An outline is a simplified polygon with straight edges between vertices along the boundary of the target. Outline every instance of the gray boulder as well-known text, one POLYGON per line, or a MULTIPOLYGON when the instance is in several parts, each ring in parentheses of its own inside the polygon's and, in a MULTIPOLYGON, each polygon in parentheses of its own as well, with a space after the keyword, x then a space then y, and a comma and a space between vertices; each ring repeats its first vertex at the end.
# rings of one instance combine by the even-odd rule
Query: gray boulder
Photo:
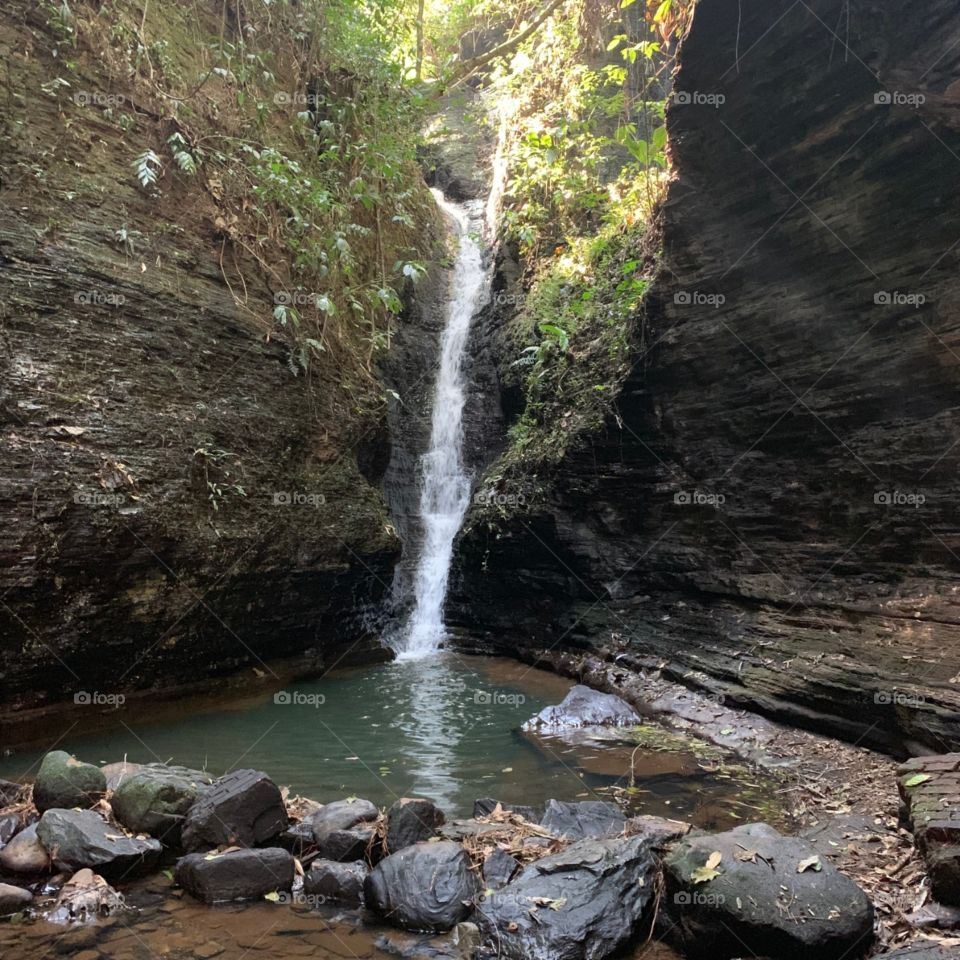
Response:
POLYGON ((496 846, 483 862, 482 875, 485 890, 497 890, 505 886, 512 878, 520 867, 519 862, 502 848, 496 846))
POLYGON ((376 861, 380 853, 376 840, 376 827, 371 824, 362 823, 350 829, 335 830, 324 833, 319 841, 315 841, 318 854, 323 859, 341 862, 349 862, 361 860, 376 861))
POLYGON ((8 843, 21 827, 21 820, 19 815, 15 814, 0 816, 0 849, 8 843))
POLYGON ((322 841, 325 835, 334 831, 348 830, 359 824, 376 820, 379 815, 377 807, 368 800, 359 799, 336 801, 326 805, 308 818, 313 831, 314 837, 318 843, 322 841))
POLYGON ((196 898, 206 903, 258 899, 269 893, 289 891, 293 884, 295 869, 294 860, 290 853, 280 848, 237 850, 221 854, 191 853, 178 861, 175 872, 175 881, 196 898))
POLYGON ((33 898, 30 891, 11 885, 0 883, 0 916, 5 916, 20 911, 30 904, 33 898))
POLYGON ((37 837, 37 824, 31 824, 13 836, 0 853, 0 872, 27 877, 37 877, 51 872, 50 858, 46 849, 37 837))
POLYGON ((425 799, 402 798, 394 803, 389 809, 386 815, 386 852, 392 853, 412 844, 430 839, 437 835, 438 830, 445 822, 445 815, 432 801, 425 799))
POLYGON ((106 794, 106 778, 100 768, 79 761, 64 751, 53 751, 45 755, 38 772, 33 790, 33 802, 41 813, 49 809, 67 809, 75 807, 87 808, 93 805, 106 794))
POLYGON ((314 860, 304 878, 303 893, 310 897, 321 898, 321 902, 338 904, 351 907, 359 907, 363 905, 363 887, 370 870, 361 862, 345 863, 326 860, 314 860))
POLYGON ((430 931, 448 931, 469 915, 478 890, 478 883, 465 850, 456 842, 440 841, 409 846, 385 858, 371 871, 364 884, 365 903, 393 925, 409 930, 430 931))
POLYGON ((561 853, 546 857, 525 867, 518 877, 502 889, 489 895, 478 913, 485 956, 496 956, 506 960, 600 960, 618 951, 636 935, 654 892, 657 866, 649 837, 579 840, 561 853))
POLYGON ((583 685, 575 685, 559 705, 548 706, 523 726, 524 730, 545 732, 570 730, 590 726, 627 726, 639 724, 641 719, 634 709, 625 701, 617 696, 600 692, 583 685))
POLYGON ((616 836, 624 831, 627 821, 621 809, 614 804, 602 801, 567 802, 549 799, 539 824, 556 836, 575 840, 616 836))
POLYGON ((184 817, 204 788, 203 782, 171 769, 158 766, 141 768, 122 779, 111 799, 111 808, 118 821, 133 832, 150 834, 168 845, 179 846, 184 817))
POLYGON ((79 870, 88 866, 111 881, 136 877, 150 871, 158 862, 162 849, 158 840, 139 840, 127 837, 93 811, 52 809, 45 812, 37 825, 37 836, 58 869, 79 870))
POLYGON ((871 944, 874 908, 864 892, 823 857, 806 841, 781 835, 765 824, 750 824, 721 834, 689 836, 666 858, 667 905, 676 918, 684 952, 694 957, 724 958, 741 957, 746 952, 779 960, 832 960, 859 955, 871 944), (715 875, 703 872, 709 859, 719 854, 715 875))
POLYGON ((277 837, 288 826, 288 819, 281 792, 265 773, 252 770, 237 770, 217 780, 199 796, 187 812, 181 832, 181 842, 184 849, 190 850, 229 845, 252 846, 263 844, 277 837))

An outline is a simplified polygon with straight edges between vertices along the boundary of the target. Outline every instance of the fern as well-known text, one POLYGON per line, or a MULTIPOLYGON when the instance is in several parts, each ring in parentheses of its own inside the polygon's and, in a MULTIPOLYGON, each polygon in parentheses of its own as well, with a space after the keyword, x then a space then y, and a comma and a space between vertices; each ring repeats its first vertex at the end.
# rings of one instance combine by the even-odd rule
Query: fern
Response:
POLYGON ((156 183, 159 175, 162 169, 162 162, 155 152, 151 150, 147 150, 134 160, 133 165, 141 187, 146 188, 156 183))

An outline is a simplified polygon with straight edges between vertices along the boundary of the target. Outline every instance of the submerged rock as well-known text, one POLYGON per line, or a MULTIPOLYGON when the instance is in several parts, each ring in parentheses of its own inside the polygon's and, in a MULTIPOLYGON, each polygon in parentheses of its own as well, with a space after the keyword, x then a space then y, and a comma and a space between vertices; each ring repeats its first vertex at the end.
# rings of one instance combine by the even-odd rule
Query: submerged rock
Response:
POLYGON ((859 955, 871 944, 874 908, 865 893, 805 841, 781 835, 765 824, 744 825, 726 833, 688 837, 665 859, 668 895, 665 902, 676 918, 685 953, 714 960, 743 956, 744 952, 786 960, 832 960, 859 955))
POLYGON ((65 883, 59 894, 53 909, 44 918, 49 922, 59 924, 92 922, 115 913, 126 908, 123 897, 107 884, 105 879, 86 868, 78 871, 65 883))
POLYGON ((162 850, 160 842, 154 839, 144 840, 129 838, 92 810, 73 810, 51 809, 44 813, 37 826, 37 836, 57 867, 76 870, 86 867, 94 868, 109 880, 129 879, 143 874, 155 866, 162 850))
POLYGON ((49 854, 37 836, 37 824, 31 824, 13 836, 0 853, 0 872, 22 876, 39 876, 50 872, 51 867, 49 854))
POLYGON ((184 817, 203 789, 202 783, 179 772, 161 767, 143 767, 122 779, 111 799, 111 808, 118 821, 133 832, 150 834, 168 845, 179 845, 184 817))
POLYGON ((439 829, 445 822, 445 815, 431 800, 403 798, 392 804, 386 815, 386 852, 392 853, 412 844, 426 840, 436 836, 439 829))
POLYGON ((4 883, 0 883, 0 916, 11 914, 23 909, 32 902, 33 897, 30 891, 4 883))
POLYGON ((483 955, 511 960, 599 960, 616 952, 638 932, 638 927, 654 892, 656 867, 649 837, 580 840, 562 852, 529 864, 514 881, 486 899, 478 913, 483 942, 483 955))
POLYGON ((187 850, 230 845, 252 846, 264 843, 278 836, 288 826, 288 818, 280 790, 265 773, 252 770, 236 770, 222 777, 205 790, 187 812, 181 835, 182 846, 187 850))
POLYGON ((930 878, 932 894, 936 900, 947 905, 960 906, 960 752, 935 756, 918 757, 908 761, 899 768, 898 785, 903 807, 903 819, 914 834, 917 846, 924 858, 930 878))
POLYGON ((624 831, 627 821, 623 811, 614 804, 603 801, 566 802, 555 800, 548 800, 540 824, 556 836, 574 840, 615 836, 624 831))
POLYGON ((576 729, 588 726, 626 726, 639 724, 641 719, 634 709, 620 697, 598 691, 583 685, 575 685, 559 705, 548 706, 523 726, 523 730, 546 732, 576 729))
POLYGON ((433 931, 448 930, 469 916, 478 888, 477 879, 471 868, 470 858, 462 847, 455 842, 439 841, 409 846, 387 857, 376 866, 366 879, 364 890, 366 904, 392 924, 408 930, 433 931))
POLYGON ((98 767, 79 761, 64 751, 53 751, 45 755, 38 771, 33 791, 34 804, 41 813, 52 808, 64 809, 92 806, 105 795, 107 787, 106 777, 98 767))
POLYGON ((237 850, 220 854, 212 853, 194 853, 181 858, 177 864, 175 874, 176 882, 199 900, 209 903, 256 899, 273 892, 289 891, 293 884, 295 870, 293 857, 286 850, 275 848, 237 850))
POLYGON ((359 907, 363 905, 363 886, 370 869, 364 864, 358 862, 348 863, 336 862, 328 860, 314 860, 304 878, 303 893, 309 896, 322 898, 323 901, 351 907, 359 907))

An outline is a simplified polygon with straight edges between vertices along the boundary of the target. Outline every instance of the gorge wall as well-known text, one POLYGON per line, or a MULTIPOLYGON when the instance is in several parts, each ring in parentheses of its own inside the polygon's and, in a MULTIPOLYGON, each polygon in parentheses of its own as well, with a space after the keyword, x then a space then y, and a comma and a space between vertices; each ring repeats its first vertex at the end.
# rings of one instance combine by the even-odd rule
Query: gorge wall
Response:
MULTIPOLYGON (((281 57, 272 61, 277 86, 240 95, 236 76, 209 68, 200 35, 218 35, 223 49, 242 27, 222 24, 217 5, 167 4, 130 24, 101 22, 114 12, 71 3, 71 21, 58 24, 52 7, 17 2, 0 13, 0 60, 5 107, 0 122, 0 501, 0 744, 38 733, 37 717, 80 692, 128 695, 158 687, 168 690, 231 674, 276 683, 278 659, 303 672, 386 655, 364 619, 388 589, 401 544, 388 516, 381 485, 390 456, 384 383, 366 356, 368 329, 326 328, 325 353, 304 365, 293 332, 275 321, 278 291, 288 290, 290 257, 253 218, 255 177, 238 170, 239 193, 221 172, 213 151, 256 135, 280 143, 306 165, 312 148, 294 128, 298 107, 289 94, 304 83, 281 57), (208 162, 192 178, 177 174, 165 142, 178 129, 190 142, 201 129, 208 162), (150 146, 164 162, 161 176, 149 189, 138 183, 132 160, 150 146), (134 71, 123 42, 148 34, 154 60, 134 71), (161 70, 200 94, 187 104, 161 90, 161 70), (264 103, 258 128, 255 97, 264 103)), ((398 246, 439 234, 432 201, 415 166, 409 172, 417 222, 380 233, 379 262, 396 260, 398 246)), ((379 259, 363 250, 362 229, 372 233, 373 216, 360 208, 351 240, 368 265, 379 259)))
POLYGON ((662 212, 662 260, 641 317, 644 337, 604 426, 537 477, 537 495, 507 518, 475 507, 461 538, 449 615, 481 648, 547 660, 569 651, 589 651, 634 671, 656 671, 753 709, 900 753, 960 745, 960 533, 959 529, 960 203, 951 177, 960 161, 960 16, 947 0, 931 2, 921 18, 909 4, 699 0, 667 115, 675 176, 662 212))

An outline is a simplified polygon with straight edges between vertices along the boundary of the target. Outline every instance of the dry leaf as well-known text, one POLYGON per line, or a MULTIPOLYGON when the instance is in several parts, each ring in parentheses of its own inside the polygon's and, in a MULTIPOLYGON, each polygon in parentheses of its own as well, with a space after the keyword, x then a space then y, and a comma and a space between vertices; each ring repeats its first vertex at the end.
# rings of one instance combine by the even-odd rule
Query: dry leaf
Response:
POLYGON ((802 873, 809 869, 820 872, 822 869, 822 865, 819 856, 815 855, 799 862, 797 866, 797 873, 802 873))

